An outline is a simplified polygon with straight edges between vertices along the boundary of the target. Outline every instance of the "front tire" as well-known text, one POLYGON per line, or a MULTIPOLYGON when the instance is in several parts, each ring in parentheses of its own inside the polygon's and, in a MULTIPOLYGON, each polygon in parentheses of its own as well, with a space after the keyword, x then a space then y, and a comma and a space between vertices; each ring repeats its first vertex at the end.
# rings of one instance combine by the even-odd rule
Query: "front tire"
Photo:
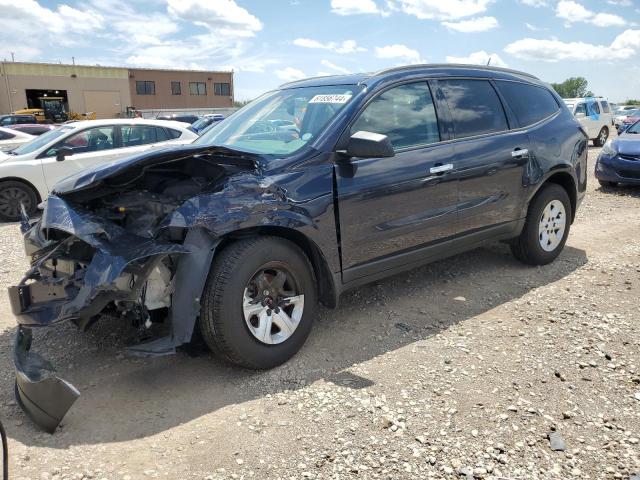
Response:
POLYGON ((29 185, 19 181, 9 180, 0 182, 0 221, 11 222, 19 221, 21 218, 21 204, 24 205, 26 212, 30 216, 36 213, 38 201, 37 194, 29 185))
POLYGON ((303 251, 290 241, 274 237, 265 236, 236 241, 225 248, 215 257, 203 294, 199 328, 206 343, 215 354, 228 362, 252 369, 270 369, 287 361, 301 348, 310 333, 317 305, 317 298, 312 266, 303 251))
POLYGON ((599 147, 603 147, 606 142, 608 138, 609 134, 609 129, 606 127, 602 127, 598 135, 593 141, 594 146, 599 147))
POLYGON ((609 181, 598 180, 599 184, 604 188, 610 188, 617 187, 618 183, 617 182, 609 181))
POLYGON ((571 204, 567 192, 559 185, 550 183, 543 187, 536 195, 530 204, 524 228, 520 236, 511 243, 511 250, 514 256, 522 262, 531 265, 545 265, 550 263, 561 253, 568 237, 572 215, 571 204))

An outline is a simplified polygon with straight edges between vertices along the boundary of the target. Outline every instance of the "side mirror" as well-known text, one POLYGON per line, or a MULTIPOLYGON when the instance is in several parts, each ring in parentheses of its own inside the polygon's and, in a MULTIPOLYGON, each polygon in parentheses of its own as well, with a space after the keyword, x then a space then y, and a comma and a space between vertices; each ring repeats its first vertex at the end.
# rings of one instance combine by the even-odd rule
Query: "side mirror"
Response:
POLYGON ((73 151, 71 148, 67 147, 60 147, 56 152, 56 160, 60 162, 60 161, 64 161, 65 157, 73 155, 73 151))
POLYGON ((358 131, 350 137, 347 147, 346 154, 351 157, 370 158, 393 157, 395 154, 393 147, 388 137, 385 135, 364 131, 358 131))

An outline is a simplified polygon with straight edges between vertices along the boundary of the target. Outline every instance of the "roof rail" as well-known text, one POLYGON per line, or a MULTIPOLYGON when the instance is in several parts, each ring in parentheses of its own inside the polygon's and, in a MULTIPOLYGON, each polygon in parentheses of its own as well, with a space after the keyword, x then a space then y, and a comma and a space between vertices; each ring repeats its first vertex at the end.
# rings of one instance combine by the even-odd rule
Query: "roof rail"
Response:
POLYGON ((311 77, 307 77, 300 79, 291 81, 281 84, 278 88, 286 87, 286 86, 298 83, 302 81, 305 81, 325 78, 338 77, 348 77, 352 75, 355 76, 359 74, 357 73, 353 73, 355 74, 346 74, 340 75, 342 74, 328 75, 319 75, 311 77))
POLYGON ((525 76, 537 80, 541 80, 537 77, 528 73, 516 70, 501 67, 466 64, 444 63, 439 64, 420 64, 400 66, 381 70, 374 73, 373 76, 375 76, 419 68, 460 68, 486 70, 509 73, 525 76))

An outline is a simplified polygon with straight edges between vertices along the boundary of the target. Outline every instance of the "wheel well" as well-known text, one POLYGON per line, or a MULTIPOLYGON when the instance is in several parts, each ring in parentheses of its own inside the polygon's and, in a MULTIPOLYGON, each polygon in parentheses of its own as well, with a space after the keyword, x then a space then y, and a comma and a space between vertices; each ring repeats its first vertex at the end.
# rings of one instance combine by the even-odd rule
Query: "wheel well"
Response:
POLYGON ((571 222, 573 223, 575 217, 577 201, 577 195, 575 182, 573 178, 569 173, 563 172, 559 172, 554 174, 546 180, 544 184, 550 183, 554 183, 564 188, 568 195, 570 200, 571 206, 571 214, 572 212, 571 222))
POLYGON ((318 289, 318 296, 321 303, 329 308, 333 308, 337 306, 337 300, 336 289, 333 280, 333 276, 326 260, 317 245, 302 233, 288 228, 273 226, 261 226, 232 232, 223 237, 218 248, 221 249, 233 241, 251 236, 266 235, 278 237, 292 242, 302 249, 312 265, 318 289))
POLYGON ((42 199, 38 190, 35 186, 28 181, 22 178, 16 177, 4 177, 0 179, 0 184, 4 183, 2 182, 13 181, 18 182, 23 184, 31 188, 34 192, 36 196, 38 203, 42 203, 42 199))

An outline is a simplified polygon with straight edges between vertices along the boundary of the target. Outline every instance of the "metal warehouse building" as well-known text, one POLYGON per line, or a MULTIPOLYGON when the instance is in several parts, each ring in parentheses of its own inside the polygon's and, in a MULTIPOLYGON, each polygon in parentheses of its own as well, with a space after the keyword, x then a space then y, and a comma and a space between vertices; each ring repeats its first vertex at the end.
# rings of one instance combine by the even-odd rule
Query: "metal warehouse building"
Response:
POLYGON ((229 108, 233 106, 233 72, 218 72, 179 70, 132 69, 110 67, 38 63, 0 62, 0 114, 8 113, 25 108, 40 108, 43 98, 60 98, 68 111, 78 113, 95 112, 97 118, 110 118, 124 116, 132 109, 175 110, 229 108))

